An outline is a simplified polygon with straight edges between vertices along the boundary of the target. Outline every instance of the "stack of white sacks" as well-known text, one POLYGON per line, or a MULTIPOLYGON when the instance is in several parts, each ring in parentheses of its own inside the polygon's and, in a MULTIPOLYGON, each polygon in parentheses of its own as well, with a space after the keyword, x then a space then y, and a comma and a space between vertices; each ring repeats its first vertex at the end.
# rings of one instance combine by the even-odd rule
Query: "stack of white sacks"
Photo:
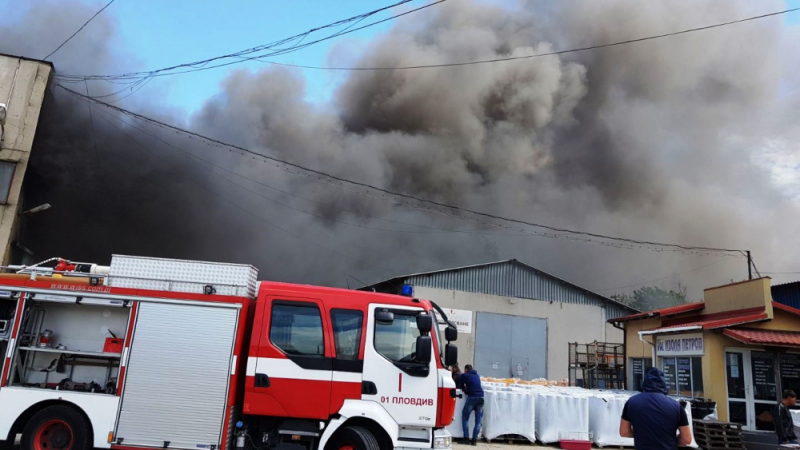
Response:
MULTIPOLYGON (((508 435, 522 436, 531 442, 554 443, 562 439, 573 439, 590 440, 599 447, 610 446, 633 447, 633 439, 619 437, 619 422, 625 402, 636 392, 591 390, 572 387, 561 387, 483 382, 485 395, 484 416, 481 436, 489 440, 508 435)), ((454 438, 463 438, 461 414, 465 398, 457 399, 454 422, 447 428, 454 438)), ((474 424, 474 413, 470 418, 469 430, 471 434, 474 424)), ((691 424, 691 409, 687 402, 686 409, 691 424)), ((692 441, 691 448, 698 448, 697 442, 692 441)))

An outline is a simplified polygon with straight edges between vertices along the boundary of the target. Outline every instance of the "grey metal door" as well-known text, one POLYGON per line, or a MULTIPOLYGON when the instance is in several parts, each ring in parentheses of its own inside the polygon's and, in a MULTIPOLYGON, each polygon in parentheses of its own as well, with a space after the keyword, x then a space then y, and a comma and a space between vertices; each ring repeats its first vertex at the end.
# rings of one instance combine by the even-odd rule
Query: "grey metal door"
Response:
POLYGON ((512 377, 527 380, 547 377, 547 319, 534 318, 478 312, 477 315, 474 366, 480 375, 498 378, 507 378, 512 377))
POLYGON ((228 386, 232 364, 232 349, 236 328, 238 311, 231 308, 145 303, 140 303, 129 358, 116 437, 128 445, 190 449, 219 448, 222 424, 225 419, 228 386))

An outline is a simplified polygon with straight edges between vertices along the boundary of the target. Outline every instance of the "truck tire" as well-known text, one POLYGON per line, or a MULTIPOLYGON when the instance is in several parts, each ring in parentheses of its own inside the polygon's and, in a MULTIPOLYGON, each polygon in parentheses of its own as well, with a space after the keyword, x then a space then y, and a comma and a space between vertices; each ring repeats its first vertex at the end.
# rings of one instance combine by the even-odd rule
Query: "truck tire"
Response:
POLYGON ((349 426, 343 428, 337 432, 330 442, 326 447, 330 450, 380 450, 379 445, 374 435, 368 429, 358 426, 349 426))
POLYGON ((64 405, 54 405, 40 411, 31 418, 25 426, 21 438, 21 450, 90 450, 93 446, 93 440, 90 434, 91 425, 85 417, 74 408, 64 405))

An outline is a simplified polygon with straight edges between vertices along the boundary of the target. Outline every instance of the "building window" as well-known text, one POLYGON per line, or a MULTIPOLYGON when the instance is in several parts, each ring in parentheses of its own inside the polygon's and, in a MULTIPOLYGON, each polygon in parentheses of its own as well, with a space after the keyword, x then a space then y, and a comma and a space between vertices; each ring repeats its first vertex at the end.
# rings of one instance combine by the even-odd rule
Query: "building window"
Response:
POLYGON ((16 162, 0 161, 0 204, 7 204, 10 193, 11 186, 16 167, 16 162))
POLYGON ((272 309, 272 315, 270 331, 270 339, 273 344, 288 355, 305 356, 324 356, 324 341, 321 317, 317 307, 308 305, 275 304, 272 309))
POLYGON ((684 397, 697 398, 703 397, 702 362, 701 357, 664 357, 662 360, 662 368, 670 395, 679 395, 684 397))
POLYGON ((652 358, 631 358, 632 376, 630 389, 641 392, 642 390, 642 384, 645 376, 652 367, 652 358))
POLYGON ((344 310, 336 309, 331 311, 331 316, 334 334, 334 338, 336 354, 336 358, 342 360, 357 360, 359 355, 363 318, 363 312, 355 310, 344 310))

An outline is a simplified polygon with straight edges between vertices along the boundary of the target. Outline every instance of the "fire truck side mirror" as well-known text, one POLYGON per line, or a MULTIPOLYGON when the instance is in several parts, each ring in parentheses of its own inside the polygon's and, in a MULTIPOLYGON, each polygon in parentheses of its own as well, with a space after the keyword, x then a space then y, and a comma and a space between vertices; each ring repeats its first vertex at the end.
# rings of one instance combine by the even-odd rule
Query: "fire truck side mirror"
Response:
POLYGON ((449 326, 445 329, 445 337, 446 341, 451 342, 456 341, 457 339, 458 334, 457 329, 456 329, 449 326))
POLYGON ((376 311, 376 315, 375 317, 377 322, 384 324, 389 324, 393 323, 394 319, 394 315, 392 312, 388 311, 376 311))
POLYGON ((416 341, 415 356, 415 361, 419 363, 425 364, 429 364, 432 358, 432 341, 430 336, 419 336, 416 341))
POLYGON ((416 316, 416 322, 418 328, 422 334, 427 334, 432 331, 433 323, 433 317, 429 314, 421 314, 416 316))
POLYGON ((445 354, 444 356, 445 360, 444 362, 445 366, 453 366, 457 364, 458 360, 458 351, 457 346, 448 343, 445 347, 445 354))

